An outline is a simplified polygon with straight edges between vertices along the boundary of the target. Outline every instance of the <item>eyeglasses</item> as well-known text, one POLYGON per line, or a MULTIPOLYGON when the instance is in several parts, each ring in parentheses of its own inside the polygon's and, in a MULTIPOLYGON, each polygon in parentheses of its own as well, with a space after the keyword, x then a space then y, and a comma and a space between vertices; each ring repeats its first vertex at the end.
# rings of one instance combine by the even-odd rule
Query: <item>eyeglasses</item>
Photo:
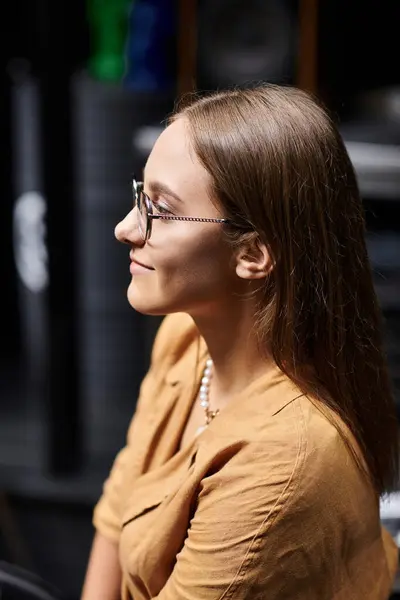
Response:
POLYGON ((134 206, 136 206, 138 210, 138 225, 140 234, 145 242, 149 240, 152 232, 152 219, 174 220, 200 222, 221 223, 229 223, 230 219, 218 218, 204 218, 196 217, 174 216, 166 214, 154 214, 153 209, 153 204, 150 198, 143 190, 143 182, 139 182, 134 179, 132 181, 132 188, 134 200, 134 206))

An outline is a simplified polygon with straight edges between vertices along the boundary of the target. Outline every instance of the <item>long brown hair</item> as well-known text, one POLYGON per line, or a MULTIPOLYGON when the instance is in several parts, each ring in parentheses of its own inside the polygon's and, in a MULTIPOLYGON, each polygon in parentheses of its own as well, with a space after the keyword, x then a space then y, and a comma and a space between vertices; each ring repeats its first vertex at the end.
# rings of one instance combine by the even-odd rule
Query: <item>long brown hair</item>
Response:
POLYGON ((354 171, 345 146, 332 119, 316 100, 299 89, 273 85, 259 85, 252 88, 234 89, 193 98, 177 109, 171 120, 184 116, 187 120, 194 151, 213 179, 213 195, 221 204, 224 214, 236 224, 227 230, 233 243, 239 244, 255 232, 268 247, 274 262, 271 278, 267 280, 257 320, 259 337, 278 365, 305 393, 340 416, 349 427, 359 444, 375 489, 381 494, 396 487, 398 476, 398 426, 390 380, 382 344, 382 323, 366 248, 364 214, 354 171))

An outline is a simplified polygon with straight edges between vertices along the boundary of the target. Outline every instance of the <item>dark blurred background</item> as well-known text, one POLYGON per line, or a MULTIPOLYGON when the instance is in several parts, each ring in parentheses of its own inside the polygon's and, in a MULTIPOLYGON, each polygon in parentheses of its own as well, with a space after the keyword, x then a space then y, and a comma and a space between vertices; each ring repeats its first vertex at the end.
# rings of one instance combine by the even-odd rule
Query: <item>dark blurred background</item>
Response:
MULTIPOLYGON (((72 600, 78 600, 93 533, 90 516, 116 451, 123 445, 140 382, 147 368, 152 340, 160 320, 135 314, 125 299, 129 277, 127 253, 113 238, 113 228, 131 204, 130 177, 140 172, 164 119, 180 96, 195 89, 207 90, 261 80, 298 85, 319 95, 338 121, 356 170, 367 215, 369 250, 379 299, 384 313, 386 347, 395 390, 400 388, 400 81, 399 57, 400 3, 387 0, 297 0, 37 0, 13 0, 1 16, 0 87, 0 274, 2 307, 0 323, 0 559, 26 568, 60 588, 72 600)), ((400 508, 396 493, 389 504, 382 505, 382 518, 397 537, 400 508)), ((395 393, 400 418, 400 393, 395 393)))

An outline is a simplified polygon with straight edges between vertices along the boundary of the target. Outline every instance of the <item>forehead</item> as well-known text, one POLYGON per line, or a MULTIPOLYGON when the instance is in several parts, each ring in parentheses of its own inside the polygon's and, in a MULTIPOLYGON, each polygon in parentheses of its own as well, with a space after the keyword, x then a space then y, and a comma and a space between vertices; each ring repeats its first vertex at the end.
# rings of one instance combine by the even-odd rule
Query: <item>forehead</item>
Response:
POLYGON ((206 192, 209 189, 210 177, 208 173, 198 160, 191 145, 186 122, 183 118, 178 118, 163 131, 155 143, 146 164, 146 180, 154 179, 162 182, 175 188, 180 187, 197 187, 197 191, 202 190, 206 192))

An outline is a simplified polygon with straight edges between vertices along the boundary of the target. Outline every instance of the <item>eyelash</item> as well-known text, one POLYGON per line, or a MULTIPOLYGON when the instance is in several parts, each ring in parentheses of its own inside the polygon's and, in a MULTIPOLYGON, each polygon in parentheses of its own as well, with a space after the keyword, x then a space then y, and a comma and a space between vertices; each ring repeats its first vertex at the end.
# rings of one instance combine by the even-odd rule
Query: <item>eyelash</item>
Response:
POLYGON ((173 214, 168 208, 159 204, 158 202, 154 201, 152 203, 155 210, 156 211, 160 214, 171 215, 173 214))

